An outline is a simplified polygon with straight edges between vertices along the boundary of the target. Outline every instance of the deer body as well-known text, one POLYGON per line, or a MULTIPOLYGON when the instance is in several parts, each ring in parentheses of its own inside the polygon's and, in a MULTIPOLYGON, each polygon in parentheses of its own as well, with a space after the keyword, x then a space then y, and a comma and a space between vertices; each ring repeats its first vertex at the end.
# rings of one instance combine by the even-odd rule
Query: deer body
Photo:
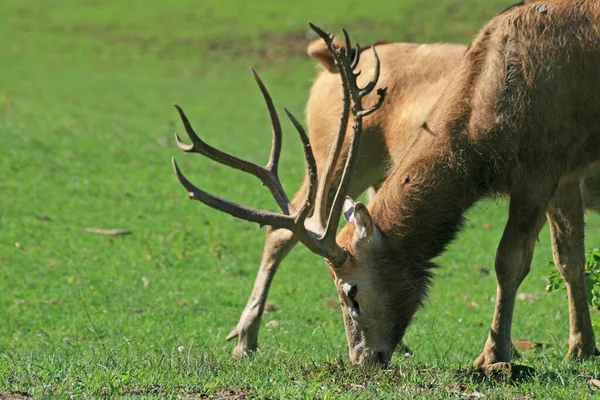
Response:
MULTIPOLYGON (((390 43, 376 46, 381 63, 381 74, 379 80, 379 86, 388 88, 388 94, 382 110, 366 119, 363 126, 364 138, 357 166, 358 180, 353 180, 353 184, 363 189, 384 179, 389 167, 402 159, 411 143, 411 135, 416 135, 420 126, 448 83, 467 46, 451 44, 430 44, 390 43), (358 183, 362 174, 366 175, 367 185, 358 183)), ((340 90, 340 77, 338 72, 323 71, 316 79, 312 87, 307 105, 307 117, 310 140, 314 150, 316 159, 326 159, 339 123, 339 115, 342 105, 342 94, 340 90)), ((362 72, 358 82, 371 75, 374 65, 371 49, 366 49, 363 54, 358 69, 362 72)))
MULTIPOLYGON (((356 196, 370 186, 378 186, 383 182, 389 168, 404 159, 408 148, 419 135, 423 123, 458 69, 462 57, 468 46, 453 44, 421 44, 397 43, 387 44, 380 42, 376 45, 383 66, 379 84, 390 88, 387 101, 382 110, 363 122, 364 138, 359 151, 357 166, 350 192, 350 196, 356 196)), ((310 141, 313 147, 319 170, 323 169, 328 150, 335 138, 339 111, 342 106, 339 74, 327 46, 320 40, 310 43, 308 50, 309 55, 320 61, 325 68, 317 77, 312 87, 307 105, 307 117, 310 141)), ((227 339, 239 338, 234 350, 234 355, 244 355, 256 349, 261 316, 265 305, 270 285, 280 263, 297 241, 290 231, 268 228, 264 252, 252 293, 236 327, 227 339)), ((599 211, 600 166, 587 169, 585 176, 585 188, 582 192, 585 198, 585 207, 599 211)), ((369 71, 373 64, 370 49, 365 49, 358 68, 369 71)), ((293 202, 298 205, 306 189, 306 184, 297 194, 293 202)), ((499 192, 507 192, 506 187, 496 187, 499 192)), ((342 171, 343 165, 339 164, 338 171, 342 171)), ((573 177, 574 186, 578 177, 573 177)), ((340 179, 337 172, 334 179, 340 179)))

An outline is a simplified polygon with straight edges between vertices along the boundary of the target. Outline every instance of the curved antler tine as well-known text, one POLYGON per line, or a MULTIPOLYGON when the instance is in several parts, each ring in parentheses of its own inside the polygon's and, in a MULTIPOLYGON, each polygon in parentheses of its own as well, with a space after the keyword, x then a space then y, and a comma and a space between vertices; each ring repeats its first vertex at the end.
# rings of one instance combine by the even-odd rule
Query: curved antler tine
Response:
POLYGON ((374 55, 375 61, 375 71, 372 78, 371 79, 367 85, 361 90, 360 91, 360 96, 362 97, 368 94, 373 90, 377 83, 379 79, 380 73, 380 60, 377 52, 375 48, 375 46, 371 46, 374 55))
POLYGON ((318 183, 317 181, 318 177, 317 170, 317 166, 309 139, 303 127, 295 117, 288 110, 284 108, 286 114, 297 130, 303 145, 303 148, 309 181, 309 192, 304 202, 299 209, 299 212, 304 215, 301 219, 305 219, 314 206, 318 183))
POLYGON ((353 70, 357 67, 360 60, 361 51, 362 51, 360 46, 358 42, 356 42, 355 45, 355 49, 354 58, 351 64, 351 69, 353 70))
POLYGON ((181 172, 181 171, 175 159, 175 157, 172 157, 172 165, 175 173, 178 179, 183 186, 188 190, 190 197, 191 198, 196 188, 181 172))
POLYGON ((315 25, 311 22, 308 23, 311 28, 316 33, 329 45, 332 41, 334 37, 330 32, 327 32, 327 33, 315 25))
POLYGON ((174 158, 172 158, 172 164, 177 177, 181 183, 188 191, 191 200, 197 200, 210 207, 226 213, 234 217, 257 223, 261 225, 270 225, 277 228, 292 229, 294 220, 291 216, 253 208, 242 206, 206 192, 192 184, 181 172, 174 158))
POLYGON ((265 169, 257 165, 238 158, 223 152, 209 145, 205 142, 196 134, 183 110, 177 104, 173 104, 180 116, 189 137, 192 142, 192 145, 187 145, 181 142, 179 135, 176 135, 176 139, 180 148, 184 151, 198 153, 203 155, 215 161, 219 162, 236 169, 246 171, 258 177, 264 176, 265 169))
POLYGON ((193 151, 194 145, 192 144, 190 145, 183 143, 178 133, 175 133, 175 137, 177 145, 182 151, 187 152, 191 152, 193 151))
POLYGON ((345 54, 349 59, 350 57, 352 49, 352 46, 348 32, 343 28, 342 27, 342 31, 344 35, 345 39, 345 54))
MULTIPOLYGON (((197 153, 201 154, 212 160, 235 169, 249 173, 260 179, 263 184, 268 187, 282 211, 287 214, 291 213, 291 204, 280 183, 277 178, 276 170, 266 168, 251 162, 246 161, 221 151, 209 145, 196 135, 190 123, 182 109, 178 105, 174 105, 178 111, 189 137, 192 141, 192 145, 187 145, 181 142, 180 136, 176 135, 177 144, 183 151, 197 153)), ((276 154, 278 157, 278 152, 271 152, 276 154)))
POLYGON ((253 68, 250 68, 262 94, 268 110, 272 126, 272 147, 269 159, 266 168, 276 174, 278 169, 278 165, 282 147, 282 130, 279 118, 270 95, 258 74, 253 68))
POLYGON ((378 91, 380 98, 376 105, 370 109, 364 110, 361 103, 362 97, 371 92, 376 85, 380 74, 380 62, 376 51, 373 46, 375 58, 375 72, 373 78, 362 91, 357 85, 356 78, 359 75, 352 70, 350 61, 339 53, 331 52, 338 65, 344 89, 344 96, 352 97, 352 113, 354 117, 353 135, 351 139, 350 146, 347 156, 341 179, 333 199, 328 217, 323 241, 328 243, 327 246, 334 247, 335 243, 335 235, 341 214, 344 200, 350 186, 351 177, 356 163, 356 156, 362 132, 362 117, 375 110, 380 107, 387 91, 383 90, 378 91))
POLYGON ((190 123, 186 115, 180 106, 176 104, 172 104, 177 110, 182 121, 185 129, 188 136, 192 142, 192 145, 186 145, 181 141, 180 137, 176 134, 176 139, 181 150, 188 152, 193 152, 197 150, 196 147, 197 145, 204 146, 207 144, 198 137, 190 123))
POLYGON ((368 109, 361 111, 357 113, 357 116, 362 117, 366 116, 379 109, 383 103, 387 92, 387 88, 381 88, 377 90, 378 98, 378 99, 377 103, 368 109))

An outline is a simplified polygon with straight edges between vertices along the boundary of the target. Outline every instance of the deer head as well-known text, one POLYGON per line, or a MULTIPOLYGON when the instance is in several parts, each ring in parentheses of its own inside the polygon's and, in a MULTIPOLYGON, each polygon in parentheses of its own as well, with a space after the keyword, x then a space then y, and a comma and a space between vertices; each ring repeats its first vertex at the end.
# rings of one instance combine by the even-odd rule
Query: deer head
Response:
POLYGON ((400 261, 390 256, 388 240, 380 230, 364 204, 355 202, 346 196, 353 172, 362 131, 362 119, 380 108, 385 98, 386 89, 377 89, 377 99, 371 107, 363 108, 362 99, 374 90, 379 77, 379 60, 375 51, 376 66, 373 78, 361 89, 356 82, 360 72, 355 72, 361 52, 357 43, 354 50, 345 30, 345 47, 336 47, 332 36, 311 24, 312 29, 325 41, 335 61, 341 77, 344 95, 343 105, 337 137, 331 149, 324 173, 317 174, 316 165, 308 138, 302 126, 289 111, 284 110, 298 132, 303 146, 310 184, 310 188, 302 205, 297 209, 292 205, 279 180, 278 167, 282 136, 280 122, 269 93, 254 70, 252 72, 262 93, 271 119, 273 139, 271 153, 266 166, 260 166, 222 152, 210 146, 197 136, 182 109, 176 106, 192 145, 184 144, 177 134, 176 139, 179 148, 186 152, 198 153, 220 163, 256 176, 270 191, 283 213, 255 209, 230 202, 201 190, 184 177, 173 158, 173 168, 182 185, 188 190, 190 198, 241 219, 292 231, 299 241, 317 255, 324 257, 334 281, 341 302, 351 361, 358 364, 381 363, 387 365, 409 322, 424 296, 429 276, 427 272, 416 272, 396 266, 400 261), (340 159, 350 116, 353 120, 352 136, 341 179, 336 191, 330 189, 336 164, 340 159), (336 239, 336 232, 342 213, 348 223, 336 239), (335 193, 330 199, 329 193, 335 193))

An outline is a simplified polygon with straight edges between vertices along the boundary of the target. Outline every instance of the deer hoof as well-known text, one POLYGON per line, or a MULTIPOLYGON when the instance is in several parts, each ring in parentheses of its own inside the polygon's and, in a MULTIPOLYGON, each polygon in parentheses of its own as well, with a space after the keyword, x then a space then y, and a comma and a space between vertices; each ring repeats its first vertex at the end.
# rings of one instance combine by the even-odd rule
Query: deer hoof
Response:
POLYGON ((238 343, 234 348, 232 352, 232 356, 235 358, 242 358, 247 357, 256 352, 257 348, 256 346, 250 347, 243 345, 238 343))
POLYGON ((499 382, 512 382, 521 381, 526 379, 532 377, 535 371, 534 369, 530 367, 509 362, 499 362, 491 364, 485 364, 476 368, 476 372, 492 380, 499 382))
POLYGON ((583 346, 571 346, 564 360, 565 362, 570 361, 576 361, 588 359, 600 355, 600 353, 594 344, 593 346, 587 346, 587 349, 583 346))

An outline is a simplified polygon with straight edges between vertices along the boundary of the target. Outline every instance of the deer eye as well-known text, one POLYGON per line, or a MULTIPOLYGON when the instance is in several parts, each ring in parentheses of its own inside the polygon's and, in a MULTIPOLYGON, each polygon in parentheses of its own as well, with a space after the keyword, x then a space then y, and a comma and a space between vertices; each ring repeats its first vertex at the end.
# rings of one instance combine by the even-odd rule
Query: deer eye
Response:
POLYGON ((343 287, 342 288, 343 291, 348 297, 353 298, 354 298, 357 292, 357 287, 356 285, 352 285, 348 283, 344 283, 343 287))

